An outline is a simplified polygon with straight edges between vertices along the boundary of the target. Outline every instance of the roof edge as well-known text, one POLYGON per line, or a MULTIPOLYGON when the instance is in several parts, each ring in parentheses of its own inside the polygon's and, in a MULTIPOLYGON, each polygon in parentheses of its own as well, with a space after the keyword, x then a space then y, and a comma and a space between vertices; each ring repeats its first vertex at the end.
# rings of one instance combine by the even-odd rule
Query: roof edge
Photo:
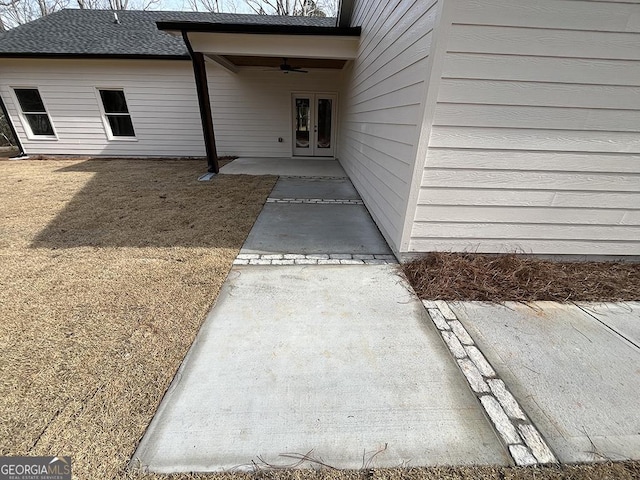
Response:
POLYGON ((190 60, 189 54, 181 55, 165 55, 143 54, 101 54, 79 53, 45 53, 23 52, 0 52, 0 58, 13 58, 66 59, 135 59, 158 60, 190 60))
POLYGON ((198 32, 233 33, 258 34, 310 35, 341 36, 360 36, 361 32, 361 27, 332 27, 289 25, 253 24, 240 24, 204 22, 157 21, 156 24, 159 30, 170 30, 175 31, 198 32))

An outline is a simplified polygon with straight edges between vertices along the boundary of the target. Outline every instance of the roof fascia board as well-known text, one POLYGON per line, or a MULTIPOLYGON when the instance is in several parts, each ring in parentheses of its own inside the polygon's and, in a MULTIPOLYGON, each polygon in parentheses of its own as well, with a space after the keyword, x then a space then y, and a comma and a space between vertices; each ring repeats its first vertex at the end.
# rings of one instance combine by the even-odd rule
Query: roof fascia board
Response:
POLYGON ((0 52, 0 58, 22 58, 45 59, 124 59, 167 60, 190 60, 189 55, 164 55, 142 54, 100 54, 78 53, 45 53, 23 52, 0 52))
POLYGON ((345 36, 360 36, 361 32, 361 27, 346 27, 348 28, 292 25, 241 24, 228 24, 205 22, 182 22, 158 21, 156 24, 159 30, 170 31, 203 32, 229 33, 232 34, 250 34, 267 35, 278 34, 282 35, 345 36))

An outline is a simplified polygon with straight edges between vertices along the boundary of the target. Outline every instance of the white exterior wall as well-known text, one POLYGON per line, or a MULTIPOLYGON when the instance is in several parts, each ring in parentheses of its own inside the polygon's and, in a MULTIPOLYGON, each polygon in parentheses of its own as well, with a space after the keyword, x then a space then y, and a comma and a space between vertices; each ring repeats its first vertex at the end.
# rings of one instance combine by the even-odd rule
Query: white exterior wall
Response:
MULTIPOLYGON (((55 59, 0 59, 0 94, 27 154, 102 156, 204 157, 205 150, 192 66, 190 61, 55 59), (58 139, 29 139, 26 134, 12 87, 38 87, 58 139), (137 139, 109 140, 101 114, 96 88, 123 88, 137 139)), ((266 71, 262 68, 243 68, 235 75, 214 63, 207 63, 208 81, 217 146, 219 155, 234 155, 268 157, 290 157, 292 153, 292 92, 340 93, 342 70, 311 70, 309 74, 283 73, 278 70, 266 71)))
MULTIPOLYGON (((207 63, 207 69, 213 119, 218 151, 242 156, 263 157, 292 157, 293 121, 292 93, 338 93, 338 104, 335 115, 340 113, 342 70, 310 69, 308 73, 291 73, 285 74, 278 70, 264 67, 252 67, 240 68, 238 73, 234 74, 213 63, 207 63), (278 138, 282 138, 284 142, 278 142, 278 138)), ((337 125, 335 134, 338 139, 341 125, 337 125)))
POLYGON ((27 154, 37 154, 125 156, 204 156, 204 145, 191 61, 55 59, 0 59, 0 94, 4 100, 9 114, 27 154), (38 87, 57 136, 55 140, 28 138, 18 111, 19 107, 11 87, 38 87), (96 88, 123 88, 136 135, 136 140, 127 139, 108 140, 96 88))
POLYGON ((416 252, 443 250, 493 252, 516 251, 545 254, 640 255, 640 2, 609 2, 550 0, 448 0, 452 7, 441 78, 417 204, 407 251, 416 252))
POLYGON ((430 53, 440 12, 438 0, 360 0, 355 2, 351 25, 363 27, 358 55, 345 72, 345 90, 338 157, 364 200, 372 216, 392 248, 399 252, 414 172, 417 146, 427 93, 427 80, 430 70, 430 53))

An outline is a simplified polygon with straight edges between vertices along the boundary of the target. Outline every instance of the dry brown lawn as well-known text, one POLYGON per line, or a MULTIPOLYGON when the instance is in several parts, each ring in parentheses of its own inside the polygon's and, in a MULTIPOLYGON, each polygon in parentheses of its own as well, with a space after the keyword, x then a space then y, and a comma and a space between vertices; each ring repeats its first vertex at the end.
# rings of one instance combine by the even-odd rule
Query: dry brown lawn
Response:
POLYGON ((536 469, 502 468, 433 468, 362 471, 310 470, 163 476, 127 470, 128 462, 227 274, 231 264, 275 182, 275 177, 219 176, 207 184, 195 181, 204 170, 202 161, 85 160, 0 161, 0 200, 2 207, 0 227, 0 365, 0 455, 71 455, 76 479, 209 479, 338 480, 383 479, 396 480, 444 478, 453 480, 488 479, 540 480, 571 479, 640 478, 637 462, 536 469))
POLYGON ((0 455, 72 455, 77 478, 121 478, 127 463, 224 280, 237 253, 275 182, 276 177, 218 176, 211 182, 197 182, 197 176, 205 171, 202 161, 89 160, 85 161, 0 161, 0 260, 0 418, 0 455))

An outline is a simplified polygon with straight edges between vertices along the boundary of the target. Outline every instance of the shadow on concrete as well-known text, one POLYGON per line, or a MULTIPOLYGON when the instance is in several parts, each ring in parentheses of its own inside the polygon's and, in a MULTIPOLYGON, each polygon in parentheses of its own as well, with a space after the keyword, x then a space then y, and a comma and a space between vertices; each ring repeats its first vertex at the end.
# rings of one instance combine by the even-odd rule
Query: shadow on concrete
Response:
POLYGON ((73 191, 73 181, 64 175, 76 173, 90 173, 94 175, 80 190, 71 197, 64 207, 30 245, 34 248, 70 248, 86 246, 105 247, 224 247, 237 248, 241 245, 262 205, 274 179, 267 177, 231 176, 217 176, 210 182, 198 182, 197 177, 205 172, 205 166, 201 160, 116 160, 90 159, 53 171, 51 182, 73 191))

